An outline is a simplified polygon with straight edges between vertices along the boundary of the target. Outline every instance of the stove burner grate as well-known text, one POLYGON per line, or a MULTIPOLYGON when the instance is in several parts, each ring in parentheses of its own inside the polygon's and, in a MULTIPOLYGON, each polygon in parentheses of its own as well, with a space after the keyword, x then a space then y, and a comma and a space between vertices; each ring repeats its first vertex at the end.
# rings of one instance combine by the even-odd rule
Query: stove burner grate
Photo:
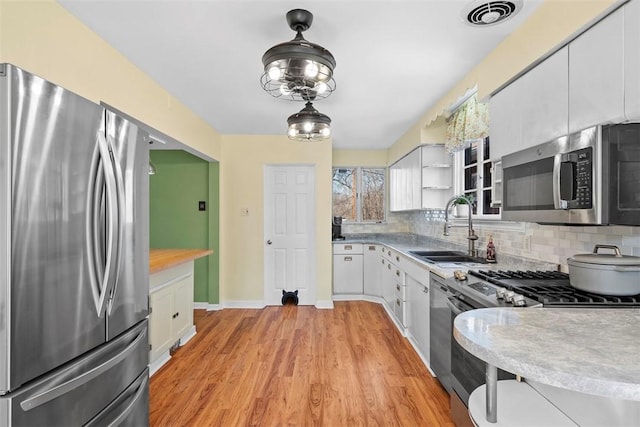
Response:
POLYGON ((594 294, 574 288, 570 284, 568 274, 555 271, 514 271, 472 270, 467 273, 498 286, 506 288, 533 300, 540 302, 546 307, 585 307, 636 308, 640 307, 640 295, 628 296, 615 296, 594 294))

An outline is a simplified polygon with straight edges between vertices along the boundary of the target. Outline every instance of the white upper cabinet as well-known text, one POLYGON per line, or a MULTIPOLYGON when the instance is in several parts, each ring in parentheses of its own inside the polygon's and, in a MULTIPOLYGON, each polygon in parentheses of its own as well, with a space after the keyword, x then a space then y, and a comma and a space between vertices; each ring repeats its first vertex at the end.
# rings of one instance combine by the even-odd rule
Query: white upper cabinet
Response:
POLYGON ((444 209, 447 201, 453 194, 453 177, 452 156, 446 152, 444 145, 440 144, 422 146, 422 171, 421 175, 422 193, 422 208, 427 209, 444 209))
POLYGON ((416 210, 421 208, 421 153, 419 147, 408 154, 389 167, 390 187, 390 211, 416 210))
POLYGON ((520 97, 519 91, 521 87, 520 81, 517 80, 503 89, 492 97, 489 104, 490 122, 490 134, 491 154, 492 158, 499 160, 502 156, 518 150, 520 146, 520 142, 521 114, 514 108, 514 104, 520 97))
POLYGON ((640 121, 640 0, 632 0, 624 6, 624 16, 625 20, 624 33, 624 49, 625 71, 625 112, 627 120, 634 122, 640 121))
POLYGON ((567 134, 568 128, 568 48, 564 47, 521 77, 520 99, 513 100, 512 109, 521 111, 520 140, 519 149, 528 148, 567 134))
POLYGON ((426 144, 417 148, 389 167, 390 185, 390 210, 395 211, 444 208, 447 200, 453 195, 452 185, 453 173, 451 156, 446 152, 443 144, 426 144))
POLYGON ((640 121, 640 0, 632 0, 616 10, 518 79, 493 96, 490 102, 492 158, 497 160, 504 155, 537 145, 567 134, 600 124, 640 121))
POLYGON ((594 26, 570 43, 569 48, 569 132, 575 132, 599 124, 621 122, 625 120, 625 112, 624 27, 624 9, 620 8, 594 26))
POLYGON ((492 97, 490 103, 490 133, 492 158, 497 159, 505 155, 554 139, 567 133, 568 123, 568 48, 564 47, 492 97))

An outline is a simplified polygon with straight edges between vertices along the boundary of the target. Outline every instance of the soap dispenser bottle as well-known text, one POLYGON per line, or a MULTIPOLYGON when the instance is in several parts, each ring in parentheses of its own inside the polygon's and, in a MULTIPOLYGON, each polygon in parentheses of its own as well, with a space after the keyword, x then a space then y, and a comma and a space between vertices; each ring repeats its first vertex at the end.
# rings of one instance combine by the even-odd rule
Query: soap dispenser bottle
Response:
POLYGON ((486 250, 486 261, 489 263, 496 263, 496 249, 491 235, 490 235, 486 250))

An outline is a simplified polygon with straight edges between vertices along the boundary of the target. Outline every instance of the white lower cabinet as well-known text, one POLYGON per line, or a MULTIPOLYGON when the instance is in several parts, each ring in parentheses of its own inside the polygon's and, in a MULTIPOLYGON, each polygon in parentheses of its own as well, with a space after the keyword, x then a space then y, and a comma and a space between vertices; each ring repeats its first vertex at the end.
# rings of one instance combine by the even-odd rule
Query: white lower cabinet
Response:
POLYGON ((177 343, 180 345, 187 341, 195 332, 193 317, 193 261, 150 275, 149 320, 149 341, 150 347, 149 358, 152 374, 169 359, 169 349, 177 343))
POLYGON ((429 343, 430 339, 429 308, 429 277, 427 272, 422 280, 427 283, 426 284, 408 274, 405 277, 408 307, 407 310, 409 319, 408 326, 408 332, 423 359, 429 362, 429 356, 430 352, 429 343))
POLYGON ((395 294, 395 281, 392 274, 395 274, 395 266, 390 262, 384 258, 382 260, 382 270, 381 274, 383 298, 385 303, 390 310, 393 311, 394 298, 395 294))
POLYGON ((363 294, 363 263, 362 244, 334 244, 333 267, 333 294, 363 294))
POLYGON ((340 255, 334 255, 333 262, 333 290, 334 294, 363 294, 363 254, 352 254, 346 255, 342 254, 340 255))
POLYGON ((382 297, 381 261, 382 260, 381 253, 381 245, 374 245, 366 244, 363 248, 363 292, 365 295, 377 297, 382 297))

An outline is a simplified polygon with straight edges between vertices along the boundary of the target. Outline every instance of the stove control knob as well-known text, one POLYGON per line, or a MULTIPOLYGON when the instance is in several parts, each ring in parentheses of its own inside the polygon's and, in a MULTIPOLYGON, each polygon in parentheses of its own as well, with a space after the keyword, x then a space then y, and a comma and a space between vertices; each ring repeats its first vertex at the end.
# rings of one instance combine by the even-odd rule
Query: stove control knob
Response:
POLYGON ((498 287, 496 290, 496 297, 499 299, 503 299, 505 294, 507 291, 506 289, 502 287, 498 287))
POLYGON ((506 302, 512 302, 513 298, 515 294, 515 292, 511 291, 506 291, 503 297, 506 302))
POLYGON ((525 297, 524 296, 519 294, 515 294, 512 299, 513 306, 522 307, 526 305, 525 297))

